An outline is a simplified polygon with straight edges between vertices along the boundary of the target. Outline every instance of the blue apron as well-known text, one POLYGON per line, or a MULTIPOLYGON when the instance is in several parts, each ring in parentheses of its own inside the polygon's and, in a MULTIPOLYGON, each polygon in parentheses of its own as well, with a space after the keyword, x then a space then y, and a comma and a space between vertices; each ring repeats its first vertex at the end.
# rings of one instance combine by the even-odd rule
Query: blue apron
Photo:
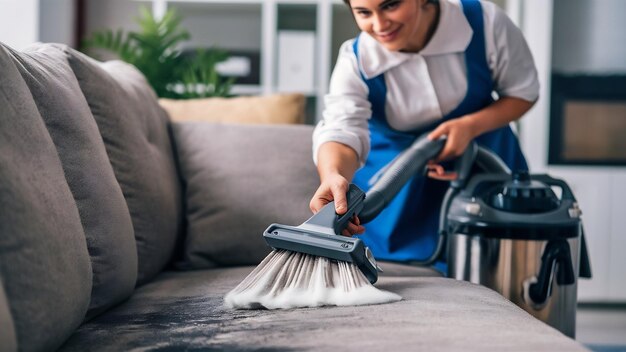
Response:
MULTIPOLYGON (((372 117, 369 122, 371 142, 371 150, 364 166, 356 173, 353 182, 366 191, 372 186, 368 183, 376 173, 412 143, 416 137, 427 131, 435 128, 439 123, 481 110, 492 103, 493 82, 486 58, 482 9, 478 0, 462 0, 463 11, 473 31, 473 37, 465 52, 468 86, 467 93, 459 106, 436 123, 418 131, 402 132, 393 129, 387 122, 385 115, 385 103, 387 91, 384 77, 384 73, 370 79, 361 74, 369 90, 368 98, 372 107, 372 117)), ((360 238, 368 245, 377 259, 399 261, 422 260, 428 258, 434 251, 438 238, 438 223, 441 204, 449 183, 429 178, 422 175, 417 175, 408 182, 385 210, 375 219, 366 225, 366 231, 360 238)), ((527 165, 516 138, 510 127, 506 126, 484 134, 476 138, 478 144, 492 150, 501 157, 511 170, 527 170, 527 165)), ((353 45, 355 56, 359 57, 357 36, 353 45)), ((445 263, 439 263, 438 268, 445 271, 445 263)))

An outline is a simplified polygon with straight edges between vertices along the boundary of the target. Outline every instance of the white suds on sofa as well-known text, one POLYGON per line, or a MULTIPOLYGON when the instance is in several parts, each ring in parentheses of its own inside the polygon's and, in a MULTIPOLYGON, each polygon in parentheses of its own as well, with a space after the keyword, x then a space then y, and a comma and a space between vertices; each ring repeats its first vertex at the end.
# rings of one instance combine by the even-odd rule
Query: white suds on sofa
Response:
POLYGON ((360 270, 353 264, 291 251, 275 250, 269 255, 235 288, 225 296, 225 302, 228 307, 238 309, 283 309, 303 307, 364 305, 369 304, 378 304, 398 301, 402 299, 399 295, 378 289, 371 284, 360 270))

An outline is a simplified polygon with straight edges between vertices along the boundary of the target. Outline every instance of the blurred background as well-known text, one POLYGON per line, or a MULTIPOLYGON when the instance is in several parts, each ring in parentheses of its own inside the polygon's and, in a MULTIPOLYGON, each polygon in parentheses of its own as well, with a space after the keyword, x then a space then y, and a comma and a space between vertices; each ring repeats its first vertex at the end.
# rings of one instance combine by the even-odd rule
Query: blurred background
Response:
MULTIPOLYGON (((540 100, 518 125, 519 135, 533 173, 546 173, 565 179, 573 189, 582 210, 594 278, 579 282, 579 309, 577 338, 596 351, 626 351, 626 177, 626 0, 501 0, 496 2, 524 32, 538 68, 542 86, 540 100)), ((120 46, 129 33, 149 33, 151 23, 163 25, 174 33, 187 32, 164 51, 178 49, 181 54, 196 58, 197 72, 213 80, 216 88, 201 96, 267 95, 282 92, 297 92, 306 96, 306 123, 313 124, 320 118, 329 79, 340 45, 358 33, 347 7, 338 0, 0 0, 0 41, 18 50, 37 41, 63 43, 82 50, 95 49, 101 59, 119 57, 120 46)), ((191 97, 173 87, 159 96, 191 97)), ((164 27, 153 27, 153 32, 158 34, 164 27)))

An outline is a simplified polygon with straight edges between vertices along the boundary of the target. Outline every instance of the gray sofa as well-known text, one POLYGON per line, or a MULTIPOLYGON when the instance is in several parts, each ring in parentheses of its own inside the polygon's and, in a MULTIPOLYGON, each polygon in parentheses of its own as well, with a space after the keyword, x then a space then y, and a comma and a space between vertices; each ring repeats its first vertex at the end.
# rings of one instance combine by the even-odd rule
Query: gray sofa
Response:
POLYGON ((298 224, 309 216, 308 201, 318 181, 310 156, 312 126, 253 126, 198 123, 171 123, 142 75, 135 68, 120 62, 99 63, 64 46, 39 44, 18 52, 0 44, 0 325, 0 351, 131 351, 270 350, 490 350, 575 351, 584 347, 535 319, 488 288, 443 278, 431 270, 383 262, 386 271, 376 286, 403 295, 403 301, 386 305, 312 308, 276 311, 259 310, 235 311, 224 307, 223 295, 239 283, 270 250, 261 239, 261 231, 272 222, 298 224))

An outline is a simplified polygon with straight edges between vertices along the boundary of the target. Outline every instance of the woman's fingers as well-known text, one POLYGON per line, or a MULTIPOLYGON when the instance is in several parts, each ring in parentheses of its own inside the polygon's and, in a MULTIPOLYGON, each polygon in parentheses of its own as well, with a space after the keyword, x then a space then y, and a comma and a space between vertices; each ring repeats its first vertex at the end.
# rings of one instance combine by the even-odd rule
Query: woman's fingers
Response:
POLYGON ((439 162, 452 159, 461 156, 474 136, 466 119, 462 118, 458 118, 445 122, 440 125, 428 135, 428 138, 432 140, 440 137, 446 134, 447 138, 444 147, 435 160, 439 162))
POLYGON ((430 173, 437 174, 443 174, 445 171, 443 167, 440 164, 430 163, 427 166, 427 171, 428 169, 430 175, 430 173))
POLYGON ((447 136, 446 142, 442 150, 435 159, 438 162, 443 161, 448 159, 452 156, 455 146, 454 135, 451 130, 450 123, 443 123, 430 133, 429 133, 428 137, 430 140, 434 140, 443 136, 447 136))
POLYGON ((346 194, 348 187, 347 183, 345 184, 334 184, 331 188, 333 194, 333 198, 335 202, 335 210, 337 214, 344 214, 347 210, 347 201, 346 194))
POLYGON ((435 178, 433 179, 448 181, 455 180, 458 176, 456 172, 447 172, 441 165, 433 163, 427 165, 428 174, 427 172, 428 177, 435 178))
POLYGON ((427 138, 431 140, 435 140, 443 136, 448 134, 448 126, 445 122, 436 128, 428 134, 427 138))
POLYGON ((458 152, 461 147, 458 140, 456 133, 449 133, 444 147, 436 159, 437 162, 440 162, 455 158, 458 154, 458 152))
MULTIPOLYGON (((321 184, 311 200, 309 205, 312 212, 315 213, 319 212, 322 208, 330 202, 334 200, 335 210, 337 214, 345 214, 348 208, 346 195, 349 185, 348 181, 343 177, 337 174, 337 177, 332 177, 321 184)), ((360 225, 360 220, 354 215, 350 220, 346 228, 341 233, 346 236, 351 236, 355 234, 359 234, 364 232, 365 228, 360 225)))
POLYGON ((315 213, 319 212, 325 205, 334 200, 335 202, 335 211, 340 214, 344 214, 347 209, 346 193, 348 188, 348 183, 346 179, 339 175, 338 175, 330 180, 321 184, 312 198, 309 205, 312 212, 315 213))
POLYGON ((357 222, 361 223, 360 222, 357 217, 353 217, 346 227, 347 228, 342 231, 342 235, 351 237, 350 236, 358 234, 362 234, 365 230, 365 228, 357 223, 357 222))
POLYGON ((348 224, 347 229, 353 234, 360 234, 364 232, 365 228, 361 225, 360 224, 360 220, 355 215, 348 224))
POLYGON ((458 178, 458 174, 455 172, 447 172, 440 174, 442 173, 433 172, 429 172, 427 177, 430 177, 434 179, 445 181, 450 181, 455 180, 458 178))
POLYGON ((331 197, 322 195, 324 194, 318 191, 313 197, 310 202, 310 208, 313 213, 317 213, 325 205, 331 201, 331 197))

